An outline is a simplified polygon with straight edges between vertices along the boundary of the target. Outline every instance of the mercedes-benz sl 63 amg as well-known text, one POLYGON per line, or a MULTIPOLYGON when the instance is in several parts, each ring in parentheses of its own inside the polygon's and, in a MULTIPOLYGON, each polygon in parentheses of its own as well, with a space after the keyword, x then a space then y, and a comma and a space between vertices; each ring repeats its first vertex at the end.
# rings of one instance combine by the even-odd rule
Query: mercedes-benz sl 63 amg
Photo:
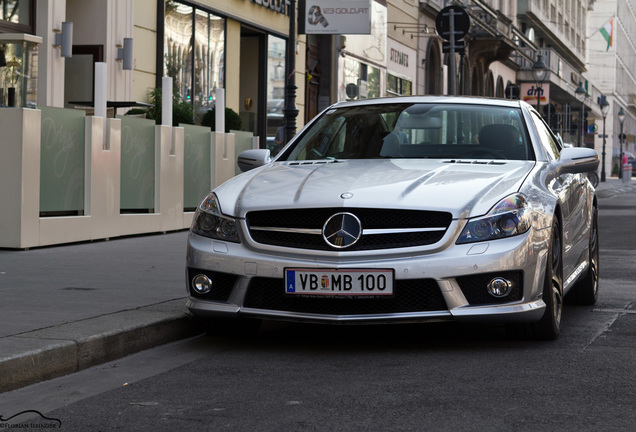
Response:
POLYGON ((264 319, 332 323, 370 323, 456 320, 502 323, 537 339, 555 339, 559 334, 565 297, 578 304, 593 304, 598 297, 599 251, 596 194, 585 173, 596 170, 600 159, 594 149, 564 146, 534 109, 525 102, 467 97, 400 97, 334 104, 311 121, 274 157, 265 149, 247 150, 237 160, 244 172, 211 191, 195 212, 187 246, 187 272, 188 308, 199 322, 239 329, 264 319))

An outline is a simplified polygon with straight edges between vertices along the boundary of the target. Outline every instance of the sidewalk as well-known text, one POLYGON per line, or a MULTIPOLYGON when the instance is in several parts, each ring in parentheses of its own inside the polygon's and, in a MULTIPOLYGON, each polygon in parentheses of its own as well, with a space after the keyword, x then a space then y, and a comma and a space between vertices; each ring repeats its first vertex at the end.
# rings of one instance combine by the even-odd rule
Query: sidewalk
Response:
POLYGON ((633 177, 629 182, 624 182, 617 177, 607 177, 605 182, 600 182, 596 189, 599 198, 604 198, 612 196, 621 193, 632 190, 636 187, 636 177, 633 177))
MULTIPOLYGON (((92 242, 20 251, 0 250, 0 393, 83 369, 165 343, 197 334, 197 330, 188 319, 186 307, 185 264, 186 231, 92 242)), ((597 187, 599 197, 609 197, 636 187, 636 181, 624 183, 613 177, 597 187)))
POLYGON ((185 256, 187 231, 125 238, 20 251, 0 250, 0 392, 6 391, 73 372, 159 345, 196 334, 196 330, 186 315, 185 256))

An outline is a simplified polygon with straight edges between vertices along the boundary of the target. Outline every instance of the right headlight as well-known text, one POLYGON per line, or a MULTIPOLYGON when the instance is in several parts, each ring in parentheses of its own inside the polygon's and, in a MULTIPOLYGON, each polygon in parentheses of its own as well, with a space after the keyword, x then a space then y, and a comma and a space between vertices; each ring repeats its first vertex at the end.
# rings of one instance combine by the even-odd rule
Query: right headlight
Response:
POLYGON ((235 219, 222 215, 218 199, 214 193, 210 193, 201 203, 197 209, 194 216, 191 231, 196 234, 210 238, 233 242, 240 243, 237 227, 237 223, 235 219))
POLYGON ((516 194, 506 197, 501 201, 485 216, 469 220, 456 243, 459 244, 485 241, 509 237, 522 234, 526 232, 530 229, 532 222, 532 207, 523 194, 516 194))

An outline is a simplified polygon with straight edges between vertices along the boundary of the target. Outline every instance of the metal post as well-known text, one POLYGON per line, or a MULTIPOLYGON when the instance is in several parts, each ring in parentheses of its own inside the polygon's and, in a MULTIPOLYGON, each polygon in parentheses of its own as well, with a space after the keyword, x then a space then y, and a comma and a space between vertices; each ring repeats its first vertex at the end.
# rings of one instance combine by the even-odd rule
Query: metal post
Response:
POLYGON ((532 72, 537 88, 536 87, 537 101, 537 111, 542 118, 544 118, 540 110, 540 103, 542 91, 542 85, 547 75, 548 68, 545 64, 542 59, 542 54, 538 53, 536 62, 532 65, 532 72))
POLYGON ((580 137, 579 144, 581 147, 584 145, 585 127, 584 121, 585 111, 585 100, 587 92, 583 86, 582 81, 579 81, 579 85, 575 91, 575 95, 577 99, 581 102, 580 121, 580 125, 581 129, 579 136, 580 137))
POLYGON ((585 104, 583 100, 581 107, 580 117, 580 141, 579 146, 582 147, 584 146, 584 120, 585 104))
POLYGON ((290 19, 289 30, 289 37, 286 52, 286 74, 287 78, 285 101, 285 107, 283 111, 285 119, 285 143, 289 142, 296 133, 296 119, 298 115, 298 110, 295 103, 296 94, 295 75, 296 20, 296 0, 289 0, 289 15, 290 19))
POLYGON ((619 160, 620 158, 619 167, 619 179, 621 179, 622 181, 623 175, 623 122, 620 122, 620 135, 619 139, 620 143, 620 151, 619 160))
POLYGON ((619 177, 622 181, 623 175, 623 147, 624 137, 623 130, 625 118, 626 114, 622 106, 618 113, 618 117, 620 125, 620 133, 619 140, 620 144, 619 165, 619 177))
POLYGON ((610 105, 607 101, 604 95, 601 95, 600 100, 600 104, 601 111, 603 118, 603 141, 602 158, 602 162, 601 181, 604 182, 606 181, 605 156, 606 158, 606 118, 609 111, 610 105))
POLYGON ((601 182, 605 182, 606 180, 606 170, 605 166, 606 148, 606 136, 605 131, 606 133, 605 125, 606 127, 606 117, 604 114, 603 119, 603 137, 602 158, 602 163, 601 178, 601 182))
MULTIPOLYGON (((537 87, 536 91, 537 95, 537 111, 542 118, 543 118, 543 114, 541 112, 540 107, 542 88, 542 84, 541 86, 539 82, 537 82, 537 87)), ((548 121, 549 123, 549 119, 548 117, 548 121)))
POLYGON ((449 13, 450 45, 450 62, 451 84, 451 95, 456 96, 456 72, 455 49, 455 22, 454 11, 450 9, 449 13))

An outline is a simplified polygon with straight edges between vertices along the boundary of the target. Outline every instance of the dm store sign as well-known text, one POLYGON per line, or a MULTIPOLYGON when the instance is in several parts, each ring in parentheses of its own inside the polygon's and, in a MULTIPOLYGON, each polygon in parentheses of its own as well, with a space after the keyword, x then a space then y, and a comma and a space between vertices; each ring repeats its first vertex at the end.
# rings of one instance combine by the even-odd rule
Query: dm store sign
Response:
POLYGON ((537 106, 539 99, 542 106, 548 103, 550 99, 549 94, 549 84, 547 83, 540 87, 533 83, 522 83, 520 89, 520 99, 534 106, 537 106))

